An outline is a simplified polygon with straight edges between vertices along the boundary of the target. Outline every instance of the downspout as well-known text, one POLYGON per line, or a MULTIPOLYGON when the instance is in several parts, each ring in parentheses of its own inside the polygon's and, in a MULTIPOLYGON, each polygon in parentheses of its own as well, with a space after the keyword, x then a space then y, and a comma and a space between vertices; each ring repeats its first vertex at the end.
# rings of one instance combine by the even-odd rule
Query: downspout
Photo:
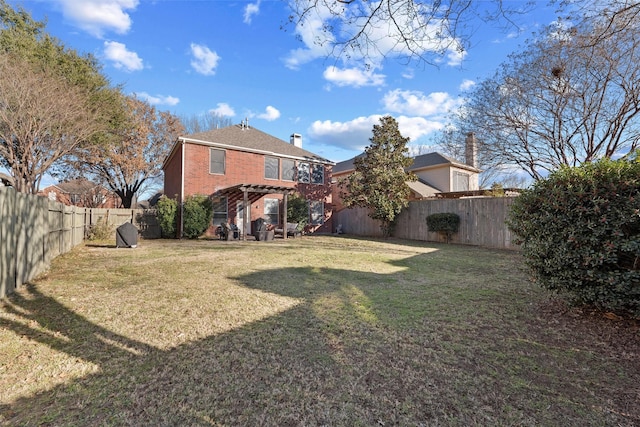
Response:
POLYGON ((184 210, 183 207, 184 198, 185 176, 185 141, 181 139, 181 179, 180 202, 180 221, 179 234, 178 238, 181 239, 183 234, 183 226, 184 222, 183 217, 184 210))

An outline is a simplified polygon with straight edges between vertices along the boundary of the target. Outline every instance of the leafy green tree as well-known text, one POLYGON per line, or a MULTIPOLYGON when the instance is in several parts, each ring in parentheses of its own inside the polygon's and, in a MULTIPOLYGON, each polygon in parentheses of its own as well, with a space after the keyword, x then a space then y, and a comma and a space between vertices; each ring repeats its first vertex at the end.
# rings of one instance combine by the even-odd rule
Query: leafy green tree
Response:
POLYGON ((535 281, 545 288, 571 296, 576 302, 593 305, 604 310, 615 311, 628 311, 640 317, 640 189, 640 160, 612 160, 605 158, 597 162, 586 163, 579 167, 562 167, 547 178, 537 181, 532 188, 526 190, 513 202, 508 221, 509 228, 515 233, 522 248, 526 264, 529 268, 535 281))
POLYGON ((355 171, 339 183, 341 190, 340 195, 346 207, 358 206, 369 209, 369 216, 374 219, 380 221, 383 235, 387 237, 391 235, 398 215, 408 204, 410 189, 407 182, 414 181, 418 178, 411 172, 405 171, 414 161, 409 156, 407 145, 410 139, 402 136, 399 130, 397 122, 391 115, 380 118, 380 124, 373 127, 373 136, 370 140, 371 144, 366 148, 364 154, 354 160, 355 171))

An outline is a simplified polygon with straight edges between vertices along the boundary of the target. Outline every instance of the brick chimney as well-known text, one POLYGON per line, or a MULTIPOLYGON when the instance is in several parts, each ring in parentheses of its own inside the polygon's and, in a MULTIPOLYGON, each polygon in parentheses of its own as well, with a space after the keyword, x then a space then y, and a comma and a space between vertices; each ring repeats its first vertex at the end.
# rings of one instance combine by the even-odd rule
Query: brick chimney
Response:
POLYGON ((472 167, 477 168, 477 147, 475 135, 473 132, 469 132, 466 137, 465 142, 465 161, 467 165, 472 167))

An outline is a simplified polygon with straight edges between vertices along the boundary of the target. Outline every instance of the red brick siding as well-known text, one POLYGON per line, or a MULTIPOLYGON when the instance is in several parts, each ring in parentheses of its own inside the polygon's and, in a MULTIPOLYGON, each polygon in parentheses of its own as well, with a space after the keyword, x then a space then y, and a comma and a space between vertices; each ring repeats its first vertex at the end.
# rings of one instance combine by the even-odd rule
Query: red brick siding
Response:
POLYGON ((178 145, 174 153, 165 166, 164 171, 164 193, 168 198, 180 199, 181 187, 181 177, 182 155, 181 147, 178 145))
MULTIPOLYGON (((324 185, 300 183, 278 179, 265 179, 264 174, 264 163, 265 155, 229 149, 225 149, 225 174, 211 174, 209 171, 211 147, 197 144, 185 144, 185 162, 184 188, 185 196, 196 194, 211 195, 221 189, 243 183, 255 184, 275 185, 296 188, 307 200, 318 200, 324 202, 325 223, 320 226, 310 227, 308 231, 330 232, 332 228, 331 221, 332 203, 331 184, 331 166, 325 166, 324 185)), ((180 192, 180 182, 181 152, 176 152, 165 167, 165 193, 170 197, 180 192)), ((264 215, 264 198, 276 198, 282 200, 282 194, 269 194, 251 204, 251 217, 252 221, 264 215)), ((230 219, 235 217, 235 204, 229 204, 228 212, 230 219)), ((282 221, 282 211, 279 219, 282 221)))

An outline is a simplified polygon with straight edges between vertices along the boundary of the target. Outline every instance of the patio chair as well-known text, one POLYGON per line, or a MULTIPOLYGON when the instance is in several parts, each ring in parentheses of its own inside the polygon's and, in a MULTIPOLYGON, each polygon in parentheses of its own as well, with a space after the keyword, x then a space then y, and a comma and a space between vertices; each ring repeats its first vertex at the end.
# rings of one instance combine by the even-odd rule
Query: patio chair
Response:
POLYGON ((227 240, 225 241, 236 240, 239 238, 239 231, 238 227, 234 224, 222 223, 220 227, 221 227, 219 235, 221 240, 227 240))

